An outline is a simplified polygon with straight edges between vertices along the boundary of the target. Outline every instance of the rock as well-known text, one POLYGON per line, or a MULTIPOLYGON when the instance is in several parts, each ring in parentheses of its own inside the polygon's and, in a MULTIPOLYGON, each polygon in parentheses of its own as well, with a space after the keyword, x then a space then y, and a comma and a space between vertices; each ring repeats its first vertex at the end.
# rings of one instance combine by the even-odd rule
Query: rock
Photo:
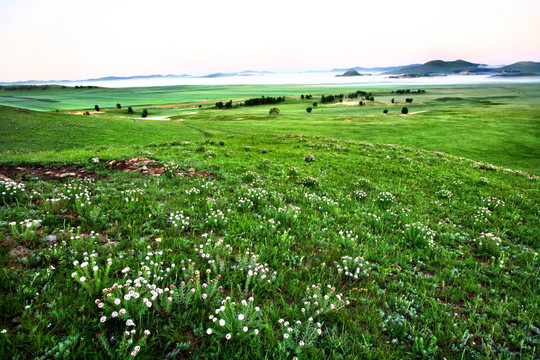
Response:
POLYGON ((155 170, 155 174, 158 175, 162 175, 166 172, 165 171, 163 167, 158 167, 153 170, 155 170))
POLYGON ((9 253, 9 257, 14 259, 18 259, 26 257, 30 255, 31 251, 27 248, 21 245, 18 245, 10 250, 9 253))
POLYGON ((43 241, 49 242, 49 243, 53 244, 57 242, 57 240, 58 240, 56 235, 52 234, 50 235, 48 235, 43 238, 43 241))

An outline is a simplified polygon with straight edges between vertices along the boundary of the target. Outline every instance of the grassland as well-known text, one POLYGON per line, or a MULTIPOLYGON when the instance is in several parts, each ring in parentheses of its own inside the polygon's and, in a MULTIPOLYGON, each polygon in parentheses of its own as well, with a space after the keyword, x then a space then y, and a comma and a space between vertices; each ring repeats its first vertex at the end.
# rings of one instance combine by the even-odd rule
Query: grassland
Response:
MULTIPOLYGON (((399 145, 444 152, 540 175, 540 104, 540 85, 536 84, 491 86, 481 85, 430 87, 425 94, 393 94, 394 87, 378 87, 366 90, 373 92, 375 102, 367 102, 365 107, 335 104, 318 104, 310 115, 304 110, 320 99, 320 94, 348 94, 358 89, 353 87, 337 88, 326 86, 228 86, 202 87, 190 86, 132 89, 63 89, 59 87, 43 90, 0 92, 0 103, 41 110, 66 109, 65 112, 20 113, 4 107, 0 112, 0 129, 3 139, 0 150, 8 159, 10 153, 73 149, 86 146, 139 144, 180 139, 189 140, 234 135, 302 134, 340 139, 399 145), (214 108, 215 102, 263 96, 287 96, 286 101, 278 105, 280 116, 268 117, 269 106, 247 107, 218 110, 214 108), (103 112, 90 116, 69 116, 64 113, 92 110, 97 103, 103 112), (153 121, 140 119, 141 108, 147 108, 151 117, 168 117, 172 121, 153 121), (409 107, 409 116, 399 116, 402 106, 409 107), (300 100, 300 94, 314 94, 311 100, 300 100), (406 97, 413 97, 413 104, 403 104, 406 97), (134 115, 127 114, 127 106, 134 107, 134 115), (122 103, 123 110, 116 109, 115 103, 122 103), (48 101, 32 101, 27 98, 34 98, 48 101), (382 113, 385 108, 390 112, 387 116, 382 113), (79 133, 75 138, 68 133, 79 133), (13 97, 6 99, 3 93, 13 97)), ((243 104, 242 99, 233 104, 243 104)))
MULTIPOLYGON (((104 111, 88 116, 69 113, 93 108, 97 98, 88 97, 91 106, 67 107, 65 112, 39 111, 0 107, 1 152, 0 177, 0 359, 128 359, 236 358, 303 359, 536 359, 540 343, 539 230, 540 194, 537 175, 538 171, 538 85, 514 85, 497 87, 429 87, 426 94, 395 95, 387 88, 372 89, 376 102, 361 106, 319 104, 310 115, 305 110, 320 94, 307 88, 271 87, 272 96, 287 96, 287 100, 279 105, 218 110, 203 102, 262 96, 239 87, 231 93, 199 94, 170 107, 144 105, 151 116, 168 116, 170 121, 138 120, 142 108, 127 102, 121 110, 98 103, 104 111), (411 96, 413 104, 389 104, 411 96), (280 115, 267 117, 272 106, 280 108, 280 115), (413 115, 396 115, 406 105, 413 115), (299 99, 301 93, 315 95, 310 101, 299 99), (126 115, 126 106, 134 106, 135 116, 126 115)), ((326 95, 341 90, 319 87, 326 95)))

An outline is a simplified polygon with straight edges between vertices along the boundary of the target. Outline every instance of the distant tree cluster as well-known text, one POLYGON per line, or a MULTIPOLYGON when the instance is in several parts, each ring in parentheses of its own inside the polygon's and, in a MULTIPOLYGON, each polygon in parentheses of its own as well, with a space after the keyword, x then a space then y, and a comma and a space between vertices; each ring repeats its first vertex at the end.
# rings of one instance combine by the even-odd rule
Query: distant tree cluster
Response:
POLYGON ((312 97, 311 93, 310 95, 307 95, 301 94, 301 98, 302 100, 304 99, 308 100, 312 98, 312 97))
MULTIPOLYGON (((426 91, 421 89, 415 90, 405 89, 407 90, 396 90, 395 93, 400 94, 407 94, 411 93, 422 94, 426 93, 426 91)), ((394 93, 394 91, 391 92, 394 93)))
POLYGON ((331 103, 337 101, 342 101, 342 100, 344 97, 343 93, 338 95, 322 95, 321 98, 321 103, 325 104, 326 103, 331 103))
POLYGON ((221 101, 216 103, 215 106, 217 109, 221 109, 225 108, 228 109, 232 108, 233 104, 232 100, 227 101, 229 102, 224 103, 221 101))
MULTIPOLYGON (((78 89, 89 88, 87 89, 99 88, 96 86, 85 86, 87 87, 80 85, 82 86, 77 86, 77 85, 73 88, 78 89)), ((64 86, 63 88, 65 88, 64 86)))
POLYGON ((6 91, 27 90, 46 90, 50 88, 50 86, 48 85, 12 85, 8 86, 0 86, 0 89, 4 89, 6 91))
POLYGON ((370 100, 374 97, 372 97, 372 93, 369 93, 365 91, 358 90, 356 92, 348 94, 347 98, 354 99, 360 97, 365 98, 366 100, 370 100))
POLYGON ((244 102, 244 105, 249 107, 254 106, 272 104, 276 104, 281 102, 285 100, 285 97, 266 97, 262 96, 261 98, 253 98, 249 99, 244 102))

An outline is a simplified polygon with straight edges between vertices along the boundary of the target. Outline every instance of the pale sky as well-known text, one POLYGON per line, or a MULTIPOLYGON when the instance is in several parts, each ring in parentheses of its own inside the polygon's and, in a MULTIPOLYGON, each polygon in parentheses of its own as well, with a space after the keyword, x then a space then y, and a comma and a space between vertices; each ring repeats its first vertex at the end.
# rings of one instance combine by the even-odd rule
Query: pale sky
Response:
POLYGON ((448 60, 460 59, 493 65, 508 64, 523 60, 540 61, 540 0, 455 0, 451 1, 421 0, 322 1, 286 0, 259 1, 255 0, 204 1, 192 0, 0 0, 0 81, 82 79, 114 75, 119 76, 158 74, 202 74, 248 70, 293 71, 298 70, 328 70, 335 68, 404 65, 437 59, 448 60))

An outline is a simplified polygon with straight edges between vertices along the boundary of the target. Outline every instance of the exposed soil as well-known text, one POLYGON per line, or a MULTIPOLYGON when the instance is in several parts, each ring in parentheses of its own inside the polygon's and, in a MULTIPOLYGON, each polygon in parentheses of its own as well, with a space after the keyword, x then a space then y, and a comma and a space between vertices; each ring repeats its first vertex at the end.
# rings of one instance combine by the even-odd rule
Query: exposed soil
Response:
MULTIPOLYGON (((34 165, 19 166, 7 165, 0 165, 0 179, 11 179, 16 181, 27 180, 29 176, 47 181, 68 178, 79 179, 94 178, 95 172, 86 168, 76 167, 73 165, 67 165, 60 167, 56 167, 49 165, 42 166, 34 165)), ((162 176, 165 172, 165 166, 156 160, 142 157, 136 157, 125 160, 112 160, 107 163, 107 167, 128 172, 138 172, 145 175, 162 176)), ((176 170, 176 176, 190 177, 194 176, 215 178, 216 174, 204 171, 197 171, 193 168, 186 170, 177 168, 176 170)), ((94 163, 98 163, 104 161, 98 158, 93 158, 94 163)))
POLYGON ((57 168, 50 166, 38 166, 34 165, 22 166, 0 165, 0 178, 21 179, 29 175, 46 180, 56 180, 66 178, 74 178, 83 179, 93 177, 94 172, 85 168, 77 168, 73 165, 69 165, 57 168))
MULTIPOLYGON (((165 166, 157 161, 152 159, 139 157, 135 157, 127 160, 121 161, 113 160, 108 163, 108 167, 122 170, 126 172, 139 172, 146 175, 162 176, 165 172, 165 166)), ((194 176, 215 178, 216 174, 204 171, 197 171, 193 168, 191 168, 186 171, 181 169, 175 169, 177 176, 190 177, 194 176)))

